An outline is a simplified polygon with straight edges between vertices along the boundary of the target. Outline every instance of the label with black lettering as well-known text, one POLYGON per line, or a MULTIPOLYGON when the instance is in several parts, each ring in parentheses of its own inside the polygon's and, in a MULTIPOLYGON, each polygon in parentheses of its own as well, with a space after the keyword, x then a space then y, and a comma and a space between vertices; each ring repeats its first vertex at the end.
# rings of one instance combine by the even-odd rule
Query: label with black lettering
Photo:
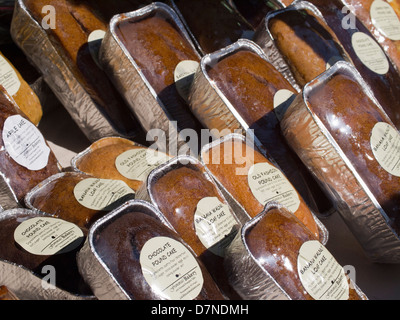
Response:
POLYGON ((171 159, 171 157, 166 154, 152 149, 144 148, 135 148, 124 152, 117 157, 115 161, 115 165, 119 173, 125 177, 129 179, 134 180, 145 181, 149 173, 155 168, 171 159))
POLYGON ((181 243, 171 238, 160 236, 148 240, 142 248, 140 255, 140 264, 144 278, 154 291, 162 297, 169 300, 192 300, 198 296, 202 289, 204 281, 201 269, 194 255, 181 243))
POLYGON ((281 121, 286 111, 296 96, 296 94, 289 90, 285 89, 279 89, 275 94, 273 100, 274 111, 276 116, 279 121, 281 121))
POLYGON ((134 199, 135 192, 124 182, 120 180, 92 178, 86 178, 75 185, 73 193, 76 199, 81 205, 87 208, 100 211, 101 210, 114 208, 119 203, 121 199, 134 199))
POLYGON ((21 85, 21 83, 19 79, 17 74, 13 68, 8 62, 1 54, 0 57, 0 85, 2 85, 8 93, 8 94, 12 96, 16 94, 18 91, 21 85))
POLYGON ((88 43, 89 51, 93 59, 100 69, 102 68, 100 63, 99 60, 99 53, 102 41, 106 33, 104 30, 103 30, 97 29, 99 30, 95 30, 89 34, 88 41, 88 43))
POLYGON ((370 14, 371 20, 374 26, 384 35, 388 38, 392 40, 400 40, 400 20, 393 8, 387 2, 380 0, 375 0, 372 4, 370 10, 370 14))
POLYGON ((198 202, 194 216, 194 224, 196 233, 203 245, 213 253, 219 256, 224 256, 225 249, 233 239, 239 227, 237 222, 230 210, 229 206, 223 203, 216 197, 205 197, 198 202))
POLYGON ((4 146, 11 158, 20 165, 30 170, 40 170, 47 166, 50 153, 50 148, 48 147, 42 134, 35 125, 28 120, 19 115, 14 115, 7 118, 4 123, 2 135, 4 146))
POLYGON ((371 132, 370 142, 372 151, 375 158, 383 169, 395 176, 400 177, 400 135, 398 131, 391 125, 387 123, 383 122, 377 122, 371 132))
POLYGON ((59 253, 63 253, 74 250, 76 248, 81 244, 84 239, 84 235, 81 229, 74 224, 57 218, 47 217, 34 217, 26 220, 19 224, 14 233, 14 239, 19 245, 31 254, 40 255, 53 255, 59 253))
POLYGON ((300 204, 300 199, 297 192, 292 185, 280 170, 273 166, 267 163, 257 163, 251 167, 248 173, 248 183, 251 191, 255 198, 263 205, 267 204, 268 202, 275 201, 281 204, 293 213, 296 212, 300 204))
POLYGON ((299 251, 297 263, 298 274, 303 286, 313 299, 318 300, 348 300, 349 296, 349 284, 343 268, 339 264, 328 250, 317 240, 304 242, 299 251))
POLYGON ((378 74, 385 75, 389 70, 389 62, 384 52, 376 41, 372 38, 366 34, 362 32, 355 32, 352 36, 352 45, 356 54, 363 64, 367 67, 372 71, 378 74))

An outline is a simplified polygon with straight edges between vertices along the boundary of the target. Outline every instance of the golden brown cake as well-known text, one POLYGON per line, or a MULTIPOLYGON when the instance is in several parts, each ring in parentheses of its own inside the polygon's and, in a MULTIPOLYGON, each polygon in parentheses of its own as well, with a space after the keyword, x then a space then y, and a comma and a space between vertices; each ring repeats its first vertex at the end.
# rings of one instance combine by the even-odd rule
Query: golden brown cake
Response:
MULTIPOLYGON (((38 125, 42 117, 43 113, 42 107, 38 97, 28 84, 23 78, 19 72, 5 56, 0 51, 0 60, 3 59, 14 72, 19 82, 19 88, 14 94, 13 92, 9 93, 23 113, 26 115, 33 124, 38 125)), ((0 74, 0 79, 7 76, 7 79, 10 79, 10 74, 0 74)), ((0 82, 1 85, 1 79, 0 82)))
POLYGON ((291 150, 281 132, 277 114, 284 111, 274 109, 274 99, 276 94, 286 90, 296 95, 296 91, 284 77, 268 62, 260 56, 250 50, 242 49, 220 59, 216 64, 208 68, 207 75, 216 85, 249 127, 254 130, 255 135, 270 156, 278 165, 309 205, 318 211, 323 211, 316 208, 322 208, 329 203, 324 196, 318 196, 318 204, 309 190, 315 191, 320 195, 313 179, 295 153, 291 150), (324 205, 320 205, 324 201, 324 205))
MULTIPOLYGON (((265 216, 261 219, 255 225, 248 229, 245 235, 246 243, 251 253, 260 264, 293 300, 314 300, 304 287, 300 279, 298 269, 298 257, 301 246, 308 241, 318 240, 294 215, 284 209, 273 208, 267 212, 265 216)), ((357 292, 349 285, 349 300, 360 300, 361 298, 357 292)))
POLYGON ((289 66, 299 85, 303 86, 326 70, 328 62, 332 64, 332 58, 344 59, 342 52, 336 39, 324 26, 316 17, 309 15, 306 11, 300 10, 290 10, 279 14, 270 19, 268 27, 278 49, 283 56, 289 66))
POLYGON ((29 200, 31 206, 41 211, 75 224, 82 228, 89 229, 94 222, 119 205, 123 203, 124 200, 129 198, 129 194, 125 197, 113 202, 107 207, 96 209, 85 206, 80 202, 78 200, 74 193, 74 189, 78 183, 89 178, 93 178, 92 176, 74 172, 66 172, 56 177, 50 177, 50 180, 33 192, 29 200))
POLYGON ((177 120, 178 128, 188 128, 200 130, 201 126, 197 119, 193 116, 186 102, 179 94, 175 84, 174 75, 175 69, 179 62, 186 60, 199 61, 199 56, 173 23, 163 16, 154 15, 137 20, 126 19, 117 25, 116 32, 117 36, 126 48, 151 86, 167 110, 173 120, 177 120))
POLYGON ((399 217, 400 203, 400 177, 394 175, 385 170, 378 162, 373 152, 371 145, 371 138, 372 130, 378 122, 390 123, 386 115, 370 99, 364 92, 358 83, 347 76, 338 74, 334 77, 318 90, 315 90, 313 94, 308 98, 308 102, 311 108, 329 131, 332 136, 354 167, 357 172, 376 198, 389 218, 388 224, 399 234, 400 230, 400 221, 399 217))
MULTIPOLYGON (((107 30, 108 22, 99 17, 87 3, 70 0, 61 0, 50 3, 56 10, 55 29, 50 28, 45 30, 61 58, 71 71, 77 80, 91 97, 98 106, 100 110, 112 123, 115 128, 119 128, 119 132, 128 135, 137 130, 137 123, 126 104, 109 79, 93 58, 88 43, 89 35, 94 31, 99 30, 105 32, 107 30)), ((27 9, 40 24, 48 13, 46 11, 42 12, 44 6, 49 4, 48 1, 26 0, 24 3, 27 9)))
MULTIPOLYGON (((183 166, 169 171, 161 177, 150 186, 150 192, 155 203, 160 210, 173 227, 183 239, 194 251, 204 263, 217 283, 224 292, 232 298, 240 298, 230 286, 226 277, 226 271, 220 266, 223 262, 223 257, 215 254, 203 244, 196 230, 197 219, 195 215, 200 201, 205 198, 212 197, 216 197, 221 203, 226 204, 226 200, 221 196, 214 182, 207 179, 203 169, 199 166, 193 165, 188 166, 183 166)), ((224 235, 225 240, 232 241, 232 230, 230 229, 228 233, 224 235)), ((235 222, 236 232, 239 227, 239 222, 235 222)), ((231 213, 224 211, 226 216, 231 213)), ((225 246, 229 244, 228 241, 225 246)))
POLYGON ((104 179, 117 179, 123 181, 134 190, 137 191, 143 183, 143 180, 137 180, 131 179, 124 175, 117 169, 116 162, 116 158, 126 151, 136 149, 141 149, 146 150, 147 148, 140 146, 129 140, 121 138, 111 138, 105 138, 95 142, 90 147, 90 151, 79 158, 76 163, 77 169, 90 175, 104 179))
MULTIPOLYGON (((259 202, 255 196, 249 184, 248 175, 252 175, 249 170, 253 164, 266 163, 276 175, 282 173, 275 166, 256 150, 252 149, 246 149, 245 143, 237 140, 228 140, 206 151, 202 156, 207 167, 213 175, 222 185, 242 206, 250 217, 254 217, 258 214, 263 211, 265 204, 259 202), (242 173, 238 174, 238 169, 246 170, 247 174, 242 173), (250 151, 252 155, 248 154, 250 151)), ((294 213, 310 230, 317 238, 320 238, 319 230, 312 213, 297 191, 296 192, 299 201, 297 209, 294 213)), ((280 181, 286 181, 290 185, 289 181, 283 176, 279 176, 280 181)), ((269 180, 265 183, 272 185, 269 180)))
MULTIPOLYGON (((177 241, 186 246, 179 236, 156 219, 140 212, 128 212, 111 223, 105 226, 94 240, 94 246, 104 262, 110 270, 116 280, 132 300, 161 300, 165 299, 155 288, 150 286, 143 274, 140 258, 144 245, 149 241, 158 237, 166 237, 177 241)), ((203 287, 198 295, 194 300, 223 300, 223 296, 208 272, 196 257, 200 267, 204 281, 203 287)), ((156 259, 162 254, 166 254, 166 251, 156 255, 156 259)))
POLYGON ((176 6, 183 17, 190 31, 205 54, 213 52, 223 48, 235 42, 241 38, 251 38, 254 31, 254 28, 239 14, 231 7, 228 1, 200 0, 184 1, 186 0, 173 0, 176 6))
MULTIPOLYGON (((21 247, 15 240, 14 233, 16 228, 23 222, 31 218, 44 217, 44 215, 39 215, 31 213, 18 213, 13 215, 8 215, 8 217, 0 220, 0 240, 2 245, 0 247, 0 260, 5 260, 22 266, 33 272, 36 276, 41 277, 48 275, 48 273, 43 273, 43 267, 49 265, 55 267, 56 277, 56 286, 61 289, 66 290, 71 293, 78 295, 92 295, 91 290, 80 275, 76 261, 76 255, 84 243, 84 239, 82 239, 81 244, 73 250, 66 252, 53 255, 40 255, 31 253, 21 247)), ((82 229, 83 234, 86 238, 86 230, 82 229)))
MULTIPOLYGON (((27 167, 16 162, 4 148, 4 140, 0 138, 0 145, 1 149, 0 154, 0 171, 5 178, 8 179, 9 186, 15 195, 18 201, 22 202, 27 192, 31 190, 37 184, 48 177, 59 172, 60 172, 60 166, 54 154, 51 149, 47 160, 47 164, 40 170, 31 170, 27 167)), ((11 116, 20 116, 28 121, 26 115, 22 113, 15 103, 2 86, 0 86, 0 131, 3 132, 4 124, 7 119, 11 116)), ((42 135, 38 130, 36 135, 42 135)))

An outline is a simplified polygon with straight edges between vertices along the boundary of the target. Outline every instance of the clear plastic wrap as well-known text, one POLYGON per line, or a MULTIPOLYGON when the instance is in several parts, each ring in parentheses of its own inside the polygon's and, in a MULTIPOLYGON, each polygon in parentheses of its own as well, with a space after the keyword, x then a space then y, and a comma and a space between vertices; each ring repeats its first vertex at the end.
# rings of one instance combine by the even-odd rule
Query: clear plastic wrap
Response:
MULTIPOLYGON (((41 4, 37 1, 28 3, 28 0, 17 0, 11 27, 11 34, 14 41, 42 74, 45 81, 69 113, 78 126, 89 140, 93 141, 106 136, 121 136, 131 138, 138 136, 140 132, 138 123, 106 75, 97 65, 90 52, 88 42, 89 35, 84 33, 92 30, 92 25, 84 27, 71 17, 71 12, 65 12, 61 15, 61 10, 69 10, 68 3, 63 3, 57 10, 52 6, 56 16, 50 16, 52 11, 41 10, 47 3, 41 4), (64 41, 68 45, 75 46, 79 41, 83 41, 77 49, 70 49, 69 53, 60 41, 64 41), (35 6, 42 18, 33 16, 26 5, 35 6), (68 37, 74 32, 77 38, 73 41, 68 41, 68 37), (64 38, 62 34, 58 37, 53 33, 65 31, 64 38), (48 25, 51 18, 56 26, 48 25), (68 32, 67 28, 71 28, 68 32)), ((88 11, 85 13, 91 15, 93 24, 102 26, 99 30, 106 29, 106 26, 88 11)))
POLYGON ((225 295, 230 299, 236 299, 240 298, 229 284, 222 266, 225 249, 236 234, 241 225, 240 218, 236 215, 212 178, 206 171, 205 167, 197 159, 187 156, 179 156, 153 170, 149 176, 147 188, 151 202, 155 205, 174 229, 199 257, 225 295))
POLYGON ((237 216, 246 218, 245 222, 254 217, 261 212, 267 203, 273 201, 279 201, 284 205, 301 220, 322 243, 326 244, 328 240, 328 231, 307 205, 297 191, 282 172, 252 146, 244 136, 236 134, 230 134, 205 146, 202 150, 201 155, 201 161, 204 165, 209 173, 216 181, 223 191, 226 197, 230 203, 237 216))
POLYGON ((178 154, 179 150, 185 143, 185 136, 181 136, 180 132, 185 129, 191 129, 199 134, 201 128, 200 124, 190 111, 185 100, 180 94, 176 86, 174 78, 174 72, 178 64, 183 61, 199 62, 200 57, 189 36, 177 15, 170 7, 162 3, 156 2, 135 11, 114 16, 110 23, 109 29, 104 37, 100 51, 100 62, 106 72, 116 85, 118 89, 125 98, 147 135, 147 141, 154 141, 154 145, 161 151, 174 155, 178 154), (134 43, 138 41, 140 45, 134 43))
POLYGON ((86 242, 77 257, 79 269, 84 278, 90 286, 98 299, 103 300, 217 300, 223 300, 223 296, 207 271, 192 250, 170 226, 159 211, 152 205, 145 201, 134 200, 127 202, 120 207, 96 222, 90 230, 86 242))
POLYGON ((400 263, 399 220, 399 176, 396 172, 396 157, 398 157, 398 142, 400 138, 398 132, 373 95, 370 89, 353 66, 345 62, 338 62, 329 70, 305 86, 303 91, 290 106, 281 123, 283 133, 289 143, 305 164, 324 187, 325 191, 331 198, 349 228, 358 240, 369 258, 375 262, 400 263))
POLYGON ((244 225, 228 248, 224 266, 228 273, 232 284, 245 300, 251 300, 348 300, 367 300, 366 296, 351 280, 347 278, 343 269, 329 252, 298 219, 283 207, 275 202, 268 203, 263 211, 244 225))
MULTIPOLYGON (((54 218, 47 214, 20 208, 15 208, 0 213, 0 236, 2 245, 0 249, 0 282, 5 285, 21 300, 95 300, 92 292, 79 273, 76 261, 76 254, 84 242, 85 233, 83 229, 79 235, 79 228, 67 223, 67 228, 71 232, 61 233, 62 228, 45 231, 45 225, 50 226, 52 222, 57 221, 61 226, 66 224, 60 220, 49 220, 54 218), (28 251, 16 242, 14 234, 19 226, 23 226, 32 232, 32 237, 36 236, 37 244, 41 242, 38 236, 34 235, 33 230, 38 234, 46 232, 50 235, 57 235, 69 237, 75 233, 77 238, 64 251, 49 255, 33 251, 28 251)), ((50 247, 50 243, 44 246, 50 247)))
POLYGON ((136 192, 146 180, 149 173, 160 164, 172 158, 166 154, 153 150, 127 139, 119 137, 107 137, 98 140, 90 145, 89 147, 76 155, 71 160, 71 166, 73 170, 85 173, 103 179, 116 179, 124 181, 131 188, 136 192))

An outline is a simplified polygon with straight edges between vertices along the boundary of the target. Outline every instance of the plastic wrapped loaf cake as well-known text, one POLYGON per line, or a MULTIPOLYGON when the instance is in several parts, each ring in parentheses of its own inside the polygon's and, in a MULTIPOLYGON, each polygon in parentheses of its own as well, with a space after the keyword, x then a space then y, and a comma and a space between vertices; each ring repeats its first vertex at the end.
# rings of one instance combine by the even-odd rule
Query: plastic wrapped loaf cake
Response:
POLYGON ((400 136, 394 125, 375 99, 369 88, 354 68, 349 63, 339 62, 328 71, 310 83, 306 85, 303 92, 290 106, 281 123, 283 132, 288 142, 311 171, 324 186, 326 193, 330 195, 347 224, 362 246, 368 257, 374 261, 400 263, 399 222, 399 188, 400 178, 398 161, 400 136))
POLYGON ((41 104, 38 97, 28 84, 23 78, 19 72, 4 55, 0 51, 0 84, 5 88, 9 95, 13 98, 15 102, 21 110, 29 119, 33 124, 38 125, 42 117, 43 112, 41 104))
POLYGON ((166 154, 145 147, 130 140, 119 137, 107 137, 98 140, 93 143, 85 150, 77 154, 71 161, 71 165, 75 171, 79 171, 103 179, 115 179, 124 181, 129 187, 135 191, 139 189, 146 180, 149 173, 160 164, 172 158, 166 154))
POLYGON ((270 202, 260 214, 245 224, 227 249, 225 267, 229 275, 231 283, 238 291, 244 299, 253 300, 367 300, 365 294, 357 287, 355 283, 346 277, 344 269, 338 263, 335 258, 296 217, 279 204, 270 202))
POLYGON ((187 156, 179 156, 160 166, 149 175, 147 186, 151 201, 160 211, 170 224, 199 257, 211 274, 223 293, 231 299, 238 299, 239 297, 229 284, 222 266, 225 248, 233 238, 241 225, 239 218, 235 214, 214 181, 201 163, 194 158, 187 156))
POLYGON ((4 202, 0 203, 3 208, 9 208, 16 207, 6 200, 8 199, 23 205, 23 200, 26 194, 38 183, 52 175, 60 172, 61 168, 53 152, 48 145, 42 134, 39 130, 27 117, 18 107, 2 86, 0 86, 0 112, 1 110, 0 130, 2 134, 0 158, 1 185, 2 194, 4 202))
POLYGON ((190 248, 162 217, 161 213, 148 202, 135 200, 128 202, 96 222, 91 229, 84 246, 77 256, 79 269, 91 288, 98 299, 117 300, 224 300, 222 294, 204 266, 190 248))

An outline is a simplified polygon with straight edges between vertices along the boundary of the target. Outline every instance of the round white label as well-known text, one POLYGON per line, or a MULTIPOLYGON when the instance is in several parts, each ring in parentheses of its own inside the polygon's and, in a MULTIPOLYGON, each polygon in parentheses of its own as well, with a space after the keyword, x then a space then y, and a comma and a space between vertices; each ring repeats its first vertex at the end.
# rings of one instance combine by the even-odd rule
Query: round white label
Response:
POLYGON ((292 91, 285 89, 281 89, 276 92, 273 99, 274 112, 278 120, 281 121, 286 111, 296 96, 292 91))
POLYGON ((190 88, 194 78, 194 74, 195 74, 199 66, 199 62, 191 60, 184 60, 179 63, 176 67, 174 73, 174 78, 176 87, 179 94, 185 101, 188 101, 189 94, 190 92, 190 88))
POLYGON ((3 141, 5 149, 14 161, 30 170, 40 170, 47 166, 50 153, 50 149, 47 145, 43 136, 36 126, 26 119, 19 115, 14 115, 7 118, 4 123, 2 134, 3 141))
POLYGON ((204 280, 201 269, 194 255, 181 243, 171 238, 159 236, 148 240, 143 247, 140 254, 140 262, 143 275, 147 282, 155 292, 166 299, 171 300, 191 300, 197 297, 202 289, 204 280))
POLYGON ((372 4, 370 10, 370 14, 372 22, 376 28, 380 31, 388 38, 392 40, 400 40, 400 22, 399 18, 393 8, 389 4, 384 1, 380 0, 375 0, 372 4))
POLYGON ((117 157, 115 161, 115 165, 119 173, 125 177, 134 180, 145 181, 149 173, 155 168, 171 159, 171 157, 166 154, 157 151, 152 149, 142 148, 135 148, 124 152, 117 157))
POLYGON ((366 34, 361 32, 357 32, 352 35, 352 45, 358 58, 361 60, 364 65, 374 72, 382 75, 387 73, 389 70, 389 63, 387 58, 385 54, 379 45, 376 41, 366 34))
POLYGON ((205 247, 215 254, 224 257, 225 249, 230 243, 238 230, 238 223, 232 214, 228 205, 224 204, 216 197, 207 197, 202 199, 198 202, 194 216, 194 224, 197 236, 205 247))
POLYGON ((106 209, 114 207, 117 202, 122 198, 130 195, 134 196, 134 192, 124 181, 119 180, 92 178, 86 178, 75 185, 73 193, 76 199, 81 205, 87 208, 100 211, 106 209))
POLYGON ((317 240, 304 242, 299 251, 297 266, 299 277, 303 286, 313 299, 318 300, 348 300, 349 296, 349 285, 343 268, 338 263, 329 251, 317 240))
POLYGON ((248 174, 248 183, 251 191, 255 198, 263 205, 264 205, 271 201, 275 201, 280 203, 293 213, 296 212, 300 204, 300 200, 297 192, 281 171, 275 167, 267 163, 257 163, 250 168, 248 174))
POLYGON ((377 160, 381 167, 391 174, 395 176, 400 177, 400 135, 398 131, 388 123, 377 122, 372 130, 370 140, 371 148, 375 158, 377 160))
POLYGON ((20 87, 21 83, 19 79, 17 74, 13 68, 7 61, 4 57, 0 55, 0 85, 2 85, 8 93, 8 94, 12 96, 16 94, 18 91, 20 87))
POLYGON ((97 65, 101 68, 101 64, 99 62, 99 53, 102 41, 106 33, 104 30, 95 30, 91 32, 88 38, 88 43, 89 51, 93 59, 97 65))
POLYGON ((14 233, 14 239, 22 248, 31 253, 37 255, 53 255, 59 253, 63 253, 74 250, 76 248, 81 244, 84 238, 84 234, 80 228, 74 224, 57 218, 45 217, 34 217, 26 220, 19 224, 14 233))

